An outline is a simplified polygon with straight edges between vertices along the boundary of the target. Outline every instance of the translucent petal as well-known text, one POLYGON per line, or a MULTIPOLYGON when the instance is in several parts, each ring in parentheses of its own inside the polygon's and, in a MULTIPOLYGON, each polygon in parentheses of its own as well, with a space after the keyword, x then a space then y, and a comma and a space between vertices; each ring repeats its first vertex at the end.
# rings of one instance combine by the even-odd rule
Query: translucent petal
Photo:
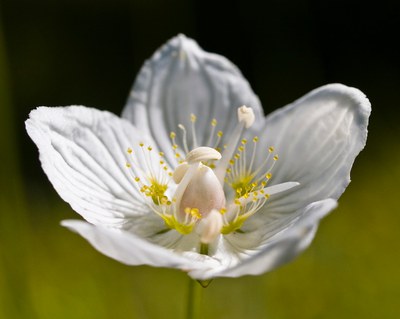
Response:
POLYGON ((173 163, 173 154, 170 147, 169 132, 174 131, 179 133, 178 124, 184 124, 188 132, 189 150, 194 146, 191 136, 190 115, 194 113, 197 117, 195 128, 198 146, 207 144, 211 129, 210 123, 214 118, 218 120, 217 130, 222 130, 227 137, 237 124, 237 108, 244 104, 253 108, 259 125, 262 121, 262 109, 258 99, 238 69, 232 63, 222 56, 203 51, 194 40, 187 38, 183 35, 179 35, 168 42, 157 51, 143 66, 135 82, 122 116, 129 120, 143 132, 152 135, 158 144, 173 163))
POLYGON ((95 248, 103 254, 127 265, 148 265, 158 267, 165 267, 176 268, 188 271, 196 268, 201 268, 202 264, 185 257, 172 252, 172 251, 158 245, 153 244, 133 234, 123 230, 92 225, 86 222, 75 220, 64 220, 62 225, 79 234, 83 237, 95 248))
MULTIPOLYGON (((126 163, 129 159, 127 149, 131 147, 139 165, 145 168, 152 164, 143 155, 139 150, 139 141, 149 145, 154 145, 153 140, 137 130, 127 121, 119 118, 111 113, 78 106, 50 108, 41 107, 31 112, 30 117, 26 122, 26 126, 28 133, 38 147, 42 166, 52 184, 62 198, 72 206, 72 208, 92 223, 120 227, 128 227, 133 216, 145 214, 149 211, 133 180, 133 174, 139 173, 139 167, 126 168, 126 163)), ((157 163, 154 167, 160 167, 157 163)))
MULTIPOLYGON (((330 84, 317 89, 291 104, 273 113, 267 117, 263 129, 259 132, 260 140, 259 145, 274 146, 279 158, 273 170, 272 178, 269 185, 279 184, 288 181, 297 181, 301 185, 286 192, 272 197, 265 208, 266 212, 263 216, 271 216, 282 213, 291 213, 312 202, 328 198, 338 199, 345 189, 350 181, 350 171, 356 156, 363 148, 366 141, 368 120, 371 109, 369 101, 361 91, 339 84, 330 84)), ((258 164, 265 158, 266 151, 259 148, 257 156, 258 164)))
POLYGON ((308 247, 314 236, 318 226, 319 220, 336 207, 337 203, 332 199, 328 199, 321 201, 312 203, 297 213, 298 218, 294 223, 271 238, 262 233, 262 229, 256 234, 239 234, 226 236, 231 246, 212 257, 223 261, 227 268, 223 270, 216 269, 204 271, 201 279, 209 277, 238 277, 244 275, 257 275, 275 268, 291 260, 308 247))

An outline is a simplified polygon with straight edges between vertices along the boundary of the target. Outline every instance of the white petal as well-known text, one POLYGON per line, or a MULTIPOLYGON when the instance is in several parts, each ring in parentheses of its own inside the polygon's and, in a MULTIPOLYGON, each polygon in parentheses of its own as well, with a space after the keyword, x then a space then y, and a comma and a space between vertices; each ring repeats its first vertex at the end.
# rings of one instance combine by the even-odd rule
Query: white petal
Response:
MULTIPOLYGON (((260 134, 260 145, 268 146, 273 145, 280 157, 274 168, 270 185, 282 183, 288 181, 297 181, 301 185, 281 195, 279 194, 272 198, 265 209, 273 214, 294 212, 309 203, 326 198, 338 199, 345 189, 350 181, 350 171, 356 156, 363 148, 366 141, 368 120, 371 110, 369 101, 361 91, 339 84, 332 84, 317 89, 291 104, 273 113, 265 119, 265 128, 260 134)), ((256 158, 260 163, 265 156, 260 150, 256 158)))
MULTIPOLYGON (((170 147, 169 132, 174 131, 178 133, 178 123, 185 125, 190 136, 190 113, 196 114, 197 118, 196 126, 198 146, 207 144, 211 128, 210 123, 213 118, 218 120, 217 130, 223 130, 227 137, 237 124, 237 108, 244 104, 253 108, 260 125, 262 117, 262 109, 258 99, 238 69, 224 57, 203 51, 194 40, 187 38, 183 35, 179 35, 168 42, 157 51, 143 66, 135 82, 127 104, 123 112, 123 117, 128 119, 142 131, 153 136, 159 145, 172 161, 173 155, 170 147)), ((193 145, 189 136, 189 149, 193 145)))
POLYGON ((105 255, 127 265, 148 265, 158 267, 165 267, 176 268, 184 270, 189 270, 203 267, 201 264, 179 255, 167 249, 149 242, 126 231, 118 229, 108 228, 101 226, 95 226, 83 221, 73 220, 63 220, 62 225, 79 234, 87 240, 92 246, 105 255))
MULTIPOLYGON (((31 112, 30 117, 26 122, 26 126, 28 133, 39 149, 42 166, 54 187, 62 198, 72 206, 72 208, 92 223, 116 226, 129 226, 130 216, 147 213, 148 209, 138 191, 131 172, 126 168, 127 154, 126 150, 130 147, 138 148, 139 139, 145 143, 154 144, 151 139, 141 134, 127 121, 121 119, 110 113, 83 107, 73 106, 63 108, 59 107, 49 108, 41 107, 31 112)), ((139 162, 144 166, 143 159, 139 158, 139 162)))
MULTIPOLYGON (((244 275, 257 275, 271 270, 291 260, 310 245, 318 226, 319 220, 336 207, 337 203, 332 199, 327 199, 322 201, 316 202, 309 205, 299 213, 301 217, 289 228, 281 232, 274 237, 266 240, 257 251, 251 250, 242 253, 240 257, 242 260, 234 266, 228 266, 225 270, 219 271, 215 269, 211 270, 203 271, 203 276, 220 277, 238 277, 244 275)), ((223 256, 214 256, 217 258, 223 259, 223 256)), ((229 257, 227 261, 229 264, 229 257)))

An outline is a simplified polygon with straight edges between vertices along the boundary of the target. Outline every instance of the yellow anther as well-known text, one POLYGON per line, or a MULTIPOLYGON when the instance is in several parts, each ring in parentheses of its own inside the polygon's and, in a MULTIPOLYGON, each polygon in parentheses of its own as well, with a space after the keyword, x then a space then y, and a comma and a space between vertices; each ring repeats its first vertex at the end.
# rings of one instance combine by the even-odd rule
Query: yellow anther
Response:
POLYGON ((193 123, 195 123, 197 118, 194 114, 191 114, 190 117, 190 121, 193 123))
POLYGON ((175 156, 176 158, 180 158, 182 156, 178 153, 176 153, 175 156))
POLYGON ((177 144, 173 144, 172 146, 173 150, 175 150, 179 147, 178 146, 177 144))
POLYGON ((227 211, 227 209, 226 208, 222 208, 221 207, 220 212, 222 215, 226 213, 227 211))
POLYGON ((274 152, 275 148, 274 150, 274 147, 270 146, 272 147, 269 147, 268 151, 271 153, 274 152))
POLYGON ((265 194, 264 197, 266 199, 267 199, 271 196, 269 194, 265 194))
POLYGON ((131 167, 131 164, 130 163, 126 163, 126 167, 129 168, 131 167))
POLYGON ((229 162, 230 165, 234 165, 234 160, 232 158, 229 162))
POLYGON ((176 133, 174 132, 170 132, 170 138, 173 139, 176 137, 176 133))
POLYGON ((231 171, 231 168, 227 168, 226 171, 227 173, 231 173, 232 169, 231 171))
POLYGON ((142 187, 141 192, 143 192, 145 196, 150 197, 155 205, 160 205, 161 202, 162 204, 162 198, 167 196, 163 195, 167 189, 167 185, 166 184, 162 184, 157 180, 153 179, 149 179, 150 184, 149 186, 145 185, 142 187))
POLYGON ((152 151, 152 147, 150 145, 148 148, 148 151, 152 151))
POLYGON ((194 209, 191 209, 191 214, 192 216, 197 218, 200 219, 202 217, 199 211, 200 210, 196 208, 192 208, 194 209))
POLYGON ((279 159, 278 155, 275 155, 273 158, 274 161, 277 161, 279 159))
POLYGON ((268 172, 270 173, 268 173, 264 176, 268 179, 270 179, 272 177, 272 173, 268 172))
POLYGON ((160 165, 164 165, 162 164, 166 163, 162 160, 159 161, 160 165))
POLYGON ((218 137, 222 137, 223 136, 223 132, 222 131, 218 131, 217 135, 218 137))
POLYGON ((128 148, 127 151, 128 154, 130 154, 134 151, 130 148, 128 148))
POLYGON ((163 157, 164 155, 164 153, 163 152, 159 152, 159 156, 163 157))
POLYGON ((234 202, 235 205, 240 206, 241 204, 240 200, 239 199, 235 199, 234 202))
POLYGON ((247 139, 242 139, 241 142, 241 144, 245 145, 247 143, 247 139))
POLYGON ((256 135, 253 139, 253 142, 256 143, 257 143, 259 139, 256 135))
POLYGON ((185 213, 192 216, 193 217, 200 219, 201 217, 201 215, 198 209, 196 208, 194 208, 186 207, 184 210, 185 213))
POLYGON ((168 174, 171 178, 173 175, 173 173, 172 172, 168 172, 168 174))
POLYGON ((239 146, 238 149, 238 151, 243 152, 244 150, 244 146, 239 146))
POLYGON ((138 182, 140 181, 140 178, 139 177, 135 177, 135 181, 138 182))
POLYGON ((165 165, 163 168, 164 171, 167 171, 168 169, 167 165, 166 167, 165 165))
POLYGON ((236 159, 239 159, 240 157, 240 153, 239 155, 238 153, 234 155, 235 160, 236 159))
POLYGON ((218 123, 216 119, 212 119, 211 124, 214 128, 217 124, 218 123))
POLYGON ((144 143, 142 142, 138 144, 141 146, 139 147, 143 147, 144 145, 144 143))

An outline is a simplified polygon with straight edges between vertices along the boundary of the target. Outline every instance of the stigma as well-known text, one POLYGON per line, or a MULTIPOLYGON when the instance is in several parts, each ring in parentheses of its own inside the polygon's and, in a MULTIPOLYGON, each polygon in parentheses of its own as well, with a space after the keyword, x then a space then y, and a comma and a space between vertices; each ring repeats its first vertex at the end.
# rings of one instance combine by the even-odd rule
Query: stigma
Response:
POLYGON ((127 151, 128 157, 126 166, 131 172, 135 185, 135 190, 145 198, 147 204, 164 222, 167 231, 176 231, 184 235, 194 233, 198 235, 199 241, 202 245, 208 245, 213 243, 221 237, 241 230, 246 220, 267 204, 268 199, 274 194, 286 191, 298 185, 295 181, 272 186, 268 185, 272 177, 274 167, 279 158, 273 146, 269 146, 265 151, 259 149, 259 138, 255 135, 250 142, 245 138, 245 131, 253 125, 255 118, 252 108, 246 106, 242 106, 237 109, 237 119, 238 123, 233 131, 229 134, 229 138, 224 139, 224 134, 221 130, 217 130, 218 120, 212 118, 208 132, 208 141, 199 146, 196 125, 197 118, 193 113, 188 120, 190 127, 186 127, 184 123, 177 126, 181 133, 171 132, 170 136, 172 148, 176 162, 168 163, 162 152, 158 153, 154 152, 152 146, 145 146, 142 142, 136 153, 129 147, 127 151), (259 154, 263 154, 263 161, 255 159, 259 154))

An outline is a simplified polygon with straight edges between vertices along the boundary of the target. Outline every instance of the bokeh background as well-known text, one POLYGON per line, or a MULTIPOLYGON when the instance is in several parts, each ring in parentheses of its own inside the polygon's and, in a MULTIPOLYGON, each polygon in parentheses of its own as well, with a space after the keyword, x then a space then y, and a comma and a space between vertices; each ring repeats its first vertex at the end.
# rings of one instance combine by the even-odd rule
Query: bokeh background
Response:
POLYGON ((81 104, 120 113, 131 85, 142 63, 164 42, 179 32, 194 37, 204 49, 224 55, 238 65, 260 98, 267 113, 294 100, 314 88, 327 83, 338 82, 357 87, 367 94, 373 105, 368 145, 358 158, 352 172, 353 181, 340 201, 340 207, 323 221, 313 245, 294 262, 262 276, 215 280, 203 293, 203 318, 400 318, 400 236, 399 193, 400 165, 399 132, 400 73, 399 42, 400 2, 383 0, 377 2, 333 0, 272 0, 268 1, 242 0, 221 1, 213 0, 117 0, 101 1, 79 0, 1 0, 0 7, 0 318, 58 319, 157 318, 184 318, 187 289, 187 276, 175 270, 125 266, 98 253, 81 238, 59 226, 60 220, 79 217, 55 193, 40 167, 36 148, 26 135, 23 123, 31 109, 40 105, 52 106, 81 104))

